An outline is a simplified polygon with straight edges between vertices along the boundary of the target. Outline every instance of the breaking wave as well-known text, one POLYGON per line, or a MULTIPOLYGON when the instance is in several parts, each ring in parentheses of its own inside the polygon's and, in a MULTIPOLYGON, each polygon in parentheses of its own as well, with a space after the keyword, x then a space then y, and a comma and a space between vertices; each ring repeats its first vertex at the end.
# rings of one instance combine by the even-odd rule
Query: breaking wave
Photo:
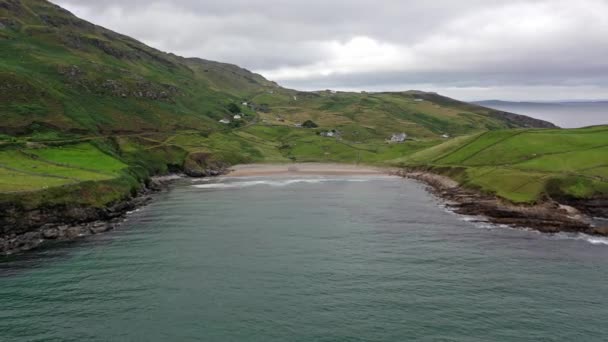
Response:
POLYGON ((558 233, 553 235, 552 234, 552 238, 560 240, 570 239, 571 240, 581 240, 585 241, 594 245, 604 245, 608 246, 608 238, 605 237, 595 236, 579 233, 576 234, 572 233, 558 233))
POLYGON ((372 180, 377 180, 388 179, 388 177, 368 177, 364 178, 310 178, 288 179, 251 180, 245 181, 235 181, 220 183, 198 184, 192 186, 201 189, 221 189, 242 188, 256 186, 261 186, 282 187, 297 184, 315 184, 327 182, 364 182, 372 180))
POLYGON ((464 215, 456 213, 446 205, 442 205, 445 212, 456 215, 461 221, 468 222, 475 226, 477 228, 488 230, 499 229, 511 229, 519 231, 524 231, 528 233, 537 234, 545 238, 553 240, 575 240, 584 241, 594 245, 603 245, 608 246, 608 237, 595 236, 581 233, 572 233, 562 232, 553 234, 543 233, 537 230, 525 227, 517 227, 504 224, 496 224, 489 221, 486 217, 482 216, 464 215))
POLYGON ((464 221, 471 222, 478 228, 489 230, 498 229, 511 229, 520 231, 524 231, 528 233, 537 234, 542 237, 552 240, 575 240, 584 241, 594 245, 603 245, 608 246, 608 238, 599 236, 595 236, 581 233, 572 233, 562 232, 553 234, 543 233, 537 230, 525 227, 518 227, 502 224, 495 224, 487 221, 479 220, 475 217, 468 218, 460 218, 464 221))

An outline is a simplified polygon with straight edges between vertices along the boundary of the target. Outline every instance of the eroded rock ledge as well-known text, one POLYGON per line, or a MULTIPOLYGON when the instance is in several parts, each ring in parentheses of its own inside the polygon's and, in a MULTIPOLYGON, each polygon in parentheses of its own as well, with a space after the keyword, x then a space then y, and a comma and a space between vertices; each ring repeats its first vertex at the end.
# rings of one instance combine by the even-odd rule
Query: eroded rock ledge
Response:
POLYGON ((517 205, 509 203, 494 196, 487 195, 460 187, 458 183, 447 177, 427 172, 406 170, 398 171, 399 176, 420 181, 428 185, 433 193, 446 201, 448 206, 458 214, 486 217, 492 223, 506 225, 517 228, 530 228, 546 233, 568 232, 583 233, 593 235, 608 236, 608 226, 595 226, 591 218, 587 213, 600 213, 607 208, 598 208, 599 203, 607 203, 596 200, 571 202, 566 204, 553 201, 547 201, 534 205, 517 205))
POLYGON ((25 211, 15 206, 9 206, 1 209, 5 212, 0 217, 0 256, 13 254, 34 249, 50 242, 74 240, 81 237, 103 233, 114 229, 123 221, 126 214, 148 203, 151 199, 151 193, 162 190, 165 186, 165 182, 153 181, 148 187, 142 186, 141 190, 134 196, 104 208, 97 208, 82 206, 73 206, 65 205, 41 208, 25 211))
MULTIPOLYGON (((125 199, 102 208, 97 208, 92 206, 67 204, 48 206, 27 210, 15 203, 5 203, 0 206, 0 256, 7 255, 30 250, 53 241, 67 241, 86 236, 98 234, 114 229, 123 222, 126 214, 148 203, 153 193, 164 190, 175 177, 157 176, 142 185, 137 193, 132 194, 125 199)), ((182 172, 191 177, 210 177, 222 175, 228 172, 229 164, 215 160, 211 155, 204 153, 192 153, 187 159, 182 167, 178 167, 178 171, 182 172)))

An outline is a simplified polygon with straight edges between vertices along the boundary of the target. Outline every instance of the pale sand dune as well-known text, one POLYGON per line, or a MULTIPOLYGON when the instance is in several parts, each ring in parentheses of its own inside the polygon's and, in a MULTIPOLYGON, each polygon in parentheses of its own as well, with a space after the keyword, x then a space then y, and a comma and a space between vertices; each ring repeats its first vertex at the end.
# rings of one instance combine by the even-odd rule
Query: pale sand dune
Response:
POLYGON ((391 173, 392 169, 366 166, 343 164, 314 163, 294 163, 290 164, 247 164, 232 166, 227 176, 237 177, 250 176, 283 175, 386 175, 391 173))

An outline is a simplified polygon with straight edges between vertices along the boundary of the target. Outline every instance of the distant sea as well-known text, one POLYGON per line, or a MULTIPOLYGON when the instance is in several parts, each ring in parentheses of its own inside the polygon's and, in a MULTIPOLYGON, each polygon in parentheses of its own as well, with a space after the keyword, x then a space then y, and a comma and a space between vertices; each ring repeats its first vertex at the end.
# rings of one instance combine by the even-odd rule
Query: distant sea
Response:
POLYGON ((540 102, 513 102, 492 100, 490 101, 480 101, 475 103, 487 107, 524 115, 548 121, 564 128, 575 128, 595 125, 608 124, 608 101, 586 102, 552 102, 548 103, 540 102))

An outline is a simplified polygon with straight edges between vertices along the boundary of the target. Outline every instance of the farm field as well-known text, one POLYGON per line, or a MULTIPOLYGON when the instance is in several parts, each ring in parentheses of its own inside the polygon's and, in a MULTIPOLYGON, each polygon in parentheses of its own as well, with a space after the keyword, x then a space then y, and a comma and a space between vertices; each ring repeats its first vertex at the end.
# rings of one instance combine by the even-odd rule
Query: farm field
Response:
POLYGON ((456 177, 462 184, 496 194, 514 202, 534 202, 552 194, 586 198, 595 196, 608 194, 608 126, 598 126, 588 128, 561 130, 519 130, 493 131, 453 140, 393 161, 401 165, 418 166, 427 165, 437 170, 457 170, 456 177))

